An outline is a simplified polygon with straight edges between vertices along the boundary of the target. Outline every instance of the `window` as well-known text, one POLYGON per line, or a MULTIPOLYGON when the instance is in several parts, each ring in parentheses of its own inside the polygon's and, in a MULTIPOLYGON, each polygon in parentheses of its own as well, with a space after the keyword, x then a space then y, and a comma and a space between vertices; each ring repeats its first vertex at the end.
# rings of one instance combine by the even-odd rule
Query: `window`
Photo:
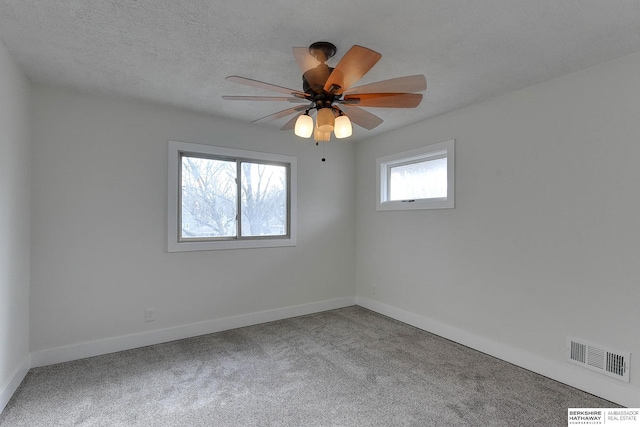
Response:
POLYGON ((377 159, 377 210, 437 209, 454 207, 454 167, 455 141, 452 140, 388 156, 377 159))
POLYGON ((289 246, 296 246, 296 157, 171 141, 169 141, 168 252, 225 249, 289 246))

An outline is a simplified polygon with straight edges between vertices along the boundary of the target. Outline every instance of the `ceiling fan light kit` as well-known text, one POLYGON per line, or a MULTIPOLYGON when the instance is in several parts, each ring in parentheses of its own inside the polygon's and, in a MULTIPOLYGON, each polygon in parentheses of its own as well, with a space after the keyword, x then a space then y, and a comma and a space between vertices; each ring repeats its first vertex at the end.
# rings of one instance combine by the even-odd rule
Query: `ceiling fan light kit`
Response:
POLYGON ((314 139, 316 142, 327 142, 330 140, 331 132, 324 132, 320 131, 316 126, 313 133, 314 139))
POLYGON ((332 132, 334 128, 335 121, 335 117, 331 108, 320 108, 317 113, 316 120, 316 125, 318 129, 322 132, 332 132))
POLYGON ((346 115, 342 114, 335 119, 334 132, 336 138, 340 139, 350 137, 352 134, 352 125, 350 119, 346 115))
POLYGON ((426 90, 426 80, 423 74, 386 80, 352 88, 354 84, 368 72, 381 58, 380 54, 370 49, 354 44, 333 69, 325 63, 336 54, 337 48, 329 42, 315 42, 307 48, 293 47, 293 54, 302 73, 303 91, 292 89, 238 76, 227 76, 228 81, 287 94, 289 97, 245 96, 222 96, 226 100, 275 101, 284 101, 292 103, 309 103, 309 105, 289 108, 253 121, 266 122, 298 113, 283 126, 282 130, 294 130, 295 135, 304 138, 314 137, 315 141, 329 141, 332 131, 337 138, 347 138, 353 134, 352 122, 366 129, 373 129, 384 121, 381 118, 359 107, 392 108, 416 108, 421 102, 423 95, 416 93, 426 90), (315 124, 309 112, 317 109, 315 124), (349 116, 338 106, 345 105, 349 116))
POLYGON ((306 113, 299 116, 296 121, 294 131, 295 135, 304 138, 310 138, 314 131, 313 119, 306 113))

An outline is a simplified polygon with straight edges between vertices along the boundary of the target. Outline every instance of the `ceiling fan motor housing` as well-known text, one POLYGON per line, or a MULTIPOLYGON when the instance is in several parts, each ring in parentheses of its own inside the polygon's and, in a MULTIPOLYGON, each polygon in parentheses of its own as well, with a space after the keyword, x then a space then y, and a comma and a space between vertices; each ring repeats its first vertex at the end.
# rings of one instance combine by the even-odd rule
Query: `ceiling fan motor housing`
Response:
POLYGON ((302 78, 303 84, 303 90, 304 92, 313 96, 324 93, 323 86, 319 85, 312 87, 309 81, 326 81, 326 78, 332 73, 334 69, 333 67, 329 67, 325 64, 321 64, 314 68, 309 70, 304 73, 302 78))

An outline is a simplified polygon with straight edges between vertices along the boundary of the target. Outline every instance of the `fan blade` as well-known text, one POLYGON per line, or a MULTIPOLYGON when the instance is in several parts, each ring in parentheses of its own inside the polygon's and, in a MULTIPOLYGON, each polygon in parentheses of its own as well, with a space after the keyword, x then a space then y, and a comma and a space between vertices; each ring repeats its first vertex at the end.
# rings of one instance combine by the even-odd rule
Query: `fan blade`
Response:
POLYGON ((292 130, 295 128, 295 124, 298 118, 302 113, 303 112, 301 112, 297 114, 290 120, 284 125, 279 129, 284 131, 287 130, 292 130))
POLYGON ((292 48, 294 56, 305 79, 315 93, 323 93, 323 87, 331 73, 331 69, 326 64, 321 62, 309 53, 309 48, 299 47, 294 47, 292 48))
POLYGON ((280 111, 253 121, 251 123, 262 123, 278 119, 292 114, 307 109, 307 106, 297 106, 299 107, 294 107, 280 111))
POLYGON ((362 46, 354 45, 343 57, 332 72, 324 86, 324 89, 335 94, 341 94, 348 89, 371 69, 378 61, 381 57, 381 54, 362 46))
POLYGON ((309 53, 309 48, 305 47, 293 47, 292 49, 294 57, 300 69, 303 74, 309 70, 315 68, 320 65, 320 61, 319 61, 309 53))
POLYGON ((308 103, 309 100, 297 97, 280 97, 258 96, 221 96, 225 100, 229 100, 252 101, 287 101, 291 103, 308 103))
POLYGON ((343 103, 347 105, 354 105, 369 107, 396 108, 414 108, 418 106, 423 98, 423 94, 405 93, 365 93, 367 94, 348 95, 344 97, 343 103))
POLYGON ((271 84, 247 78, 239 76, 227 76, 226 80, 236 83, 242 84, 263 89, 270 90, 291 95, 305 97, 308 95, 302 92, 292 89, 271 84))
POLYGON ((383 119, 365 110, 355 106, 350 105, 343 108, 350 120, 354 123, 368 130, 373 129, 382 123, 383 119))
POLYGON ((352 88, 344 92, 345 95, 368 93, 395 93, 418 92, 426 90, 427 84, 425 76, 421 74, 417 75, 407 76, 372 83, 352 88))

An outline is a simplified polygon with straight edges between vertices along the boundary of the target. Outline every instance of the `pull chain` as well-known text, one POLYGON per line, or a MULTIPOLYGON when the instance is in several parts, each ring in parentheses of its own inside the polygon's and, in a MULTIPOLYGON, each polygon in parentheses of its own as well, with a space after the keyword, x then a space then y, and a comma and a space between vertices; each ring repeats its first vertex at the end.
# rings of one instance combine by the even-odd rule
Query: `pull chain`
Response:
MULTIPOLYGON (((322 146, 323 151, 323 155, 322 162, 325 162, 326 161, 325 154, 325 147, 324 142, 322 146)), ((319 144, 319 141, 316 141, 316 146, 320 145, 319 144)))

